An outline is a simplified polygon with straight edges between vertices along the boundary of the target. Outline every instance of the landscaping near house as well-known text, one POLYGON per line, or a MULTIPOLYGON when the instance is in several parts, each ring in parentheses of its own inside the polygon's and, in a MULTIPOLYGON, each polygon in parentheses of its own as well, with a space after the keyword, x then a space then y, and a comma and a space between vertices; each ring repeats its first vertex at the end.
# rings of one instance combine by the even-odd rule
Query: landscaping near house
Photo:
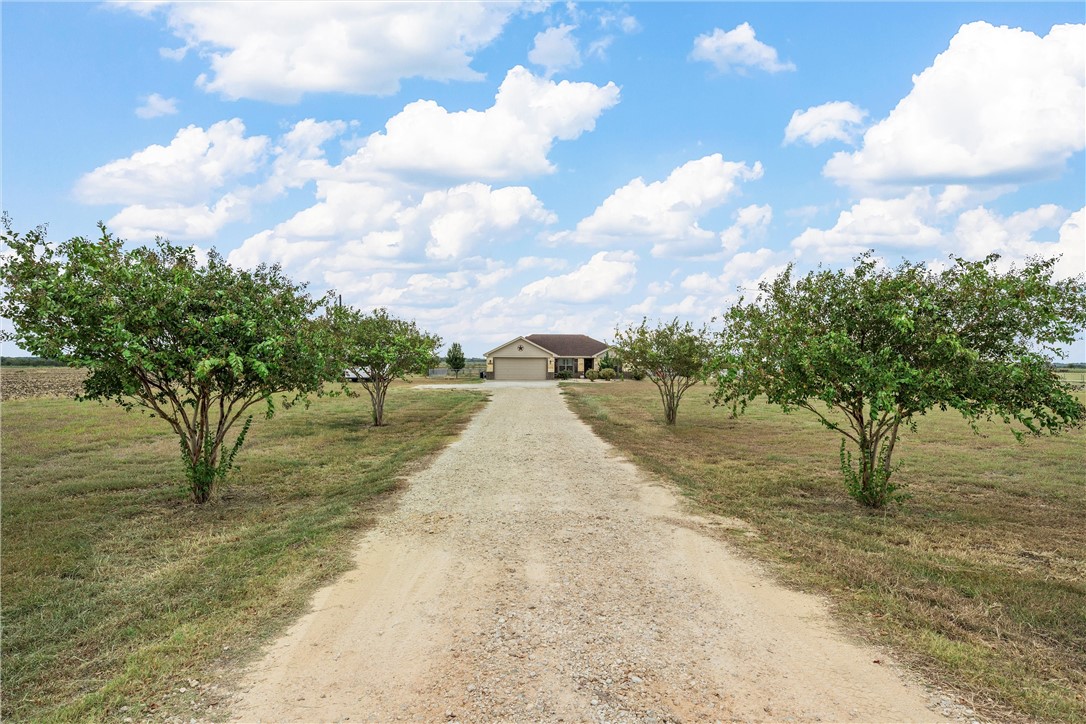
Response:
POLYGON ((957 413, 933 411, 920 419, 917 432, 904 433, 899 443, 899 480, 913 496, 904 507, 885 512, 860 509, 848 496, 840 477, 837 437, 810 415, 786 414, 757 400, 740 419, 708 404, 709 386, 691 388, 675 425, 665 425, 656 388, 647 382, 627 381, 611 385, 565 385, 563 391, 574 410, 601 436, 638 464, 677 484, 684 495, 705 510, 736 522, 720 532, 746 551, 772 564, 786 582, 828 595, 844 628, 893 650, 938 685, 956 690, 975 709, 1001 719, 1081 721, 1086 717, 1086 540, 1082 534, 1086 514, 1085 435, 1081 429, 1053 438, 1029 438, 1020 445, 1002 423, 982 423, 976 436, 957 413))
POLYGON ((185 496, 186 481, 175 434, 159 420, 106 405, 53 398, 12 399, 13 388, 63 393, 60 370, 5 371, 2 436, 3 721, 94 720, 194 715, 214 717, 221 673, 301 614, 314 590, 349 567, 351 543, 388 503, 404 476, 453 439, 487 398, 469 390, 420 391, 398 382, 388 391, 386 426, 373 428, 367 399, 340 397, 314 399, 308 410, 300 406, 255 421, 237 469, 207 506, 195 506, 185 496))

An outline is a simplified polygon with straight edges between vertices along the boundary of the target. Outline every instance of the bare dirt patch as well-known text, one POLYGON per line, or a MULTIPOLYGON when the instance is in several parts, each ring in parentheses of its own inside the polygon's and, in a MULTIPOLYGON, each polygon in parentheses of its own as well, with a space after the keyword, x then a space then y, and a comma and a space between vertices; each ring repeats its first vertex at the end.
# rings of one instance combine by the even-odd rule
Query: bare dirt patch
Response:
POLYGON ((782 720, 805 721, 933 721, 942 718, 926 706, 931 696, 901 673, 884 652, 855 644, 833 627, 822 599, 782 588, 712 534, 714 528, 742 523, 694 517, 684 510, 673 493, 621 458, 569 412, 555 388, 500 389, 462 437, 411 480, 399 507, 362 539, 355 553, 356 569, 316 595, 312 608, 244 677, 233 712, 240 721, 545 720, 649 721, 782 720))
POLYGON ((0 399, 5 400, 23 399, 43 397, 73 397, 82 391, 82 383, 86 376, 86 370, 57 367, 3 367, 0 371, 0 399))

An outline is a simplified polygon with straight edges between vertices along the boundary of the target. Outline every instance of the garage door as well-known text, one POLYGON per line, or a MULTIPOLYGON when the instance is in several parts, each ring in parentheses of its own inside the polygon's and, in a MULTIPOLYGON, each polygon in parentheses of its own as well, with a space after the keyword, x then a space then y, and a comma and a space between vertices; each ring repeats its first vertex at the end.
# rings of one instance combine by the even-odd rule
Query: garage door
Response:
POLYGON ((534 358, 494 358, 494 380, 546 380, 546 359, 534 358))

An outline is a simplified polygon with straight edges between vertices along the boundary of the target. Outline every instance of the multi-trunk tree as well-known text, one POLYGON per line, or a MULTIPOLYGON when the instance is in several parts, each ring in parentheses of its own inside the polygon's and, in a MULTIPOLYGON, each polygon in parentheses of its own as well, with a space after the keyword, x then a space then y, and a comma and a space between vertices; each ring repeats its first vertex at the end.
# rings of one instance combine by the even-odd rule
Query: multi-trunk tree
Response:
POLYGON ((212 495, 216 482, 225 477, 248 433, 254 406, 262 406, 269 418, 275 411, 274 395, 287 392, 286 405, 320 389, 337 368, 329 325, 312 317, 326 300, 312 298, 276 266, 260 266, 251 271, 235 269, 213 250, 202 264, 193 251, 160 239, 155 247, 126 250, 123 242, 101 225, 99 239, 77 237, 59 244, 48 244, 44 226, 20 235, 5 216, 3 238, 11 252, 0 262, 0 278, 5 290, 0 312, 13 321, 15 332, 7 335, 29 352, 88 370, 81 399, 115 402, 127 409, 140 408, 166 421, 178 436, 193 501, 204 504, 212 495), (231 441, 230 434, 240 422, 240 429, 231 441))
POLYGON ((623 369, 644 372, 658 389, 664 411, 665 424, 675 425, 680 401, 687 390, 696 384, 705 381, 713 354, 713 344, 706 329, 697 330, 688 322, 680 324, 677 318, 667 323, 660 323, 654 328, 649 328, 645 319, 637 326, 630 326, 623 330, 616 330, 614 346, 623 369))
POLYGON ((371 398, 373 426, 384 425, 384 408, 388 388, 394 379, 403 379, 412 374, 423 374, 438 361, 437 350, 441 343, 441 338, 419 329, 414 321, 402 320, 389 315, 386 309, 380 308, 369 314, 349 307, 336 307, 331 312, 338 348, 338 355, 348 369, 355 374, 371 398))
POLYGON ((902 486, 892 479, 895 452, 902 426, 915 430, 917 417, 934 408, 958 410, 975 429, 978 420, 995 418, 1010 424, 1015 436, 1056 432, 1082 423, 1086 410, 1051 364, 1086 326, 1086 287, 1081 276, 1061 281, 1053 279, 1054 260, 1035 260, 1001 273, 994 255, 976 263, 957 258, 940 273, 910 261, 888 269, 869 253, 856 258, 853 270, 818 270, 796 279, 790 267, 775 279, 759 285, 760 293, 752 303, 739 302, 726 313, 718 363, 717 402, 729 404, 736 413, 758 394, 787 411, 798 407, 815 414, 824 426, 843 435, 839 460, 849 494, 864 505, 879 508, 904 496, 902 486))

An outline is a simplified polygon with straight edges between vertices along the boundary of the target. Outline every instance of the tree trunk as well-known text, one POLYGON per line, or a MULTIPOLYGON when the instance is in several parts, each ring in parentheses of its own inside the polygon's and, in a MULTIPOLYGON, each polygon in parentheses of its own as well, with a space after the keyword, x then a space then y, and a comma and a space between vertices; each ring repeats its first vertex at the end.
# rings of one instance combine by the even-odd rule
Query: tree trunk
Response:
POLYGON ((670 397, 665 404, 665 421, 667 425, 673 425, 676 423, 677 415, 677 401, 670 397))
POLYGON ((221 444, 207 438, 207 431, 203 431, 182 440, 182 451, 193 500, 196 504, 204 504, 209 500, 213 491, 215 479, 218 474, 218 459, 220 454, 221 444))
POLYGON ((889 430, 889 439, 884 439, 883 435, 870 437, 860 429, 858 442, 859 452, 859 471, 854 470, 851 465, 851 455, 846 458, 844 440, 842 444, 842 471, 845 475, 850 495, 863 505, 874 508, 881 508, 898 498, 901 494, 894 494, 898 487, 889 483, 892 472, 892 458, 901 420, 896 420, 889 430))
POLYGON ((372 416, 374 426, 383 426, 383 411, 388 385, 388 383, 377 382, 374 387, 371 393, 372 405, 372 416))

